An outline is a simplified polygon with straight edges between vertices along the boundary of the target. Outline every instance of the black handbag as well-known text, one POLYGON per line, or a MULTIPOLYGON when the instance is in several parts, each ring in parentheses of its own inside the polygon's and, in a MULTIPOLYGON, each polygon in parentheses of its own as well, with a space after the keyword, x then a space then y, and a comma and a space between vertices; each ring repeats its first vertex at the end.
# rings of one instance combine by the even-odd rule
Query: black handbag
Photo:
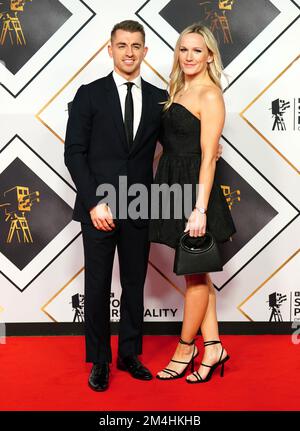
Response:
POLYGON ((190 237, 188 231, 181 236, 175 251, 175 258, 173 271, 178 275, 198 274, 203 273, 222 271, 223 269, 220 253, 214 236, 210 232, 206 231, 205 235, 200 237, 190 237))

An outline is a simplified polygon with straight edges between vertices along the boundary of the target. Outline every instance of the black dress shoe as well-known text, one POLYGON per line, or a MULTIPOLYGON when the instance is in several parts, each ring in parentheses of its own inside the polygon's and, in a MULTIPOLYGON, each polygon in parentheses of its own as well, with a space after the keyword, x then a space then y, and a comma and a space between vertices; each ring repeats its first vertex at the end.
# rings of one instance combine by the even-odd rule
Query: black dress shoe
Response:
POLYGON ((132 355, 133 356, 128 356, 124 358, 118 357, 117 362, 117 368, 124 371, 128 371, 134 378, 142 380, 151 380, 153 376, 152 375, 150 371, 145 367, 143 365, 136 356, 132 355))
POLYGON ((93 365, 88 381, 88 383, 89 387, 95 391, 104 391, 108 388, 109 380, 109 374, 110 370, 109 367, 109 363, 106 363, 100 364, 97 363, 93 365))

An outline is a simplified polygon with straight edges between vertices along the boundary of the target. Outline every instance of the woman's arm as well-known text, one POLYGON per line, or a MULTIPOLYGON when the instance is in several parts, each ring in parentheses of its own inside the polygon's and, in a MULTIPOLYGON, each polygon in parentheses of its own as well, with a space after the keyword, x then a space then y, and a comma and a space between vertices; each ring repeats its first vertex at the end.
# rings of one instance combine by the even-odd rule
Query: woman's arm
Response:
MULTIPOLYGON (((201 165, 199 175, 199 189, 195 207, 208 209, 207 208, 214 179, 217 157, 219 141, 224 126, 225 116, 225 106, 221 90, 209 88, 205 92, 201 94, 201 99, 199 102, 199 110, 201 121, 201 134, 200 138, 201 152, 201 165)), ((189 230, 191 236, 199 236, 204 235, 206 228, 206 214, 201 214, 199 210, 195 209, 192 213, 189 219, 185 231, 189 230)))

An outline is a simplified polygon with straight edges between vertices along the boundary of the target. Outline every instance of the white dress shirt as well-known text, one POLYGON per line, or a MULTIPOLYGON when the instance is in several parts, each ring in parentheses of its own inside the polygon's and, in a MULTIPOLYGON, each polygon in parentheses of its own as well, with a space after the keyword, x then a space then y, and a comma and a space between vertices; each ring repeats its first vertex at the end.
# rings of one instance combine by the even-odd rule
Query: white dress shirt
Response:
MULTIPOLYGON (((135 137, 141 118, 142 106, 142 100, 141 79, 140 75, 131 81, 134 85, 132 87, 132 93, 134 109, 133 132, 133 137, 135 137)), ((118 72, 113 71, 113 77, 117 87, 119 95, 122 112, 124 122, 125 106, 125 101, 127 93, 127 86, 125 85, 128 81, 117 73, 118 72)))

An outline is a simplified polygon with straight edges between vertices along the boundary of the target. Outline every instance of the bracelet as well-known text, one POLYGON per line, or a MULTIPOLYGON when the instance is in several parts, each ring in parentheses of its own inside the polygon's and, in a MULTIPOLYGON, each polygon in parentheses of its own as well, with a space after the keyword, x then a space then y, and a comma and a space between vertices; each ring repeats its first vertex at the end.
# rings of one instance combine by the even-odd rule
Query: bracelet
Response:
POLYGON ((195 206, 194 209, 194 210, 198 210, 201 214, 204 214, 208 211, 204 208, 203 208, 195 206))

